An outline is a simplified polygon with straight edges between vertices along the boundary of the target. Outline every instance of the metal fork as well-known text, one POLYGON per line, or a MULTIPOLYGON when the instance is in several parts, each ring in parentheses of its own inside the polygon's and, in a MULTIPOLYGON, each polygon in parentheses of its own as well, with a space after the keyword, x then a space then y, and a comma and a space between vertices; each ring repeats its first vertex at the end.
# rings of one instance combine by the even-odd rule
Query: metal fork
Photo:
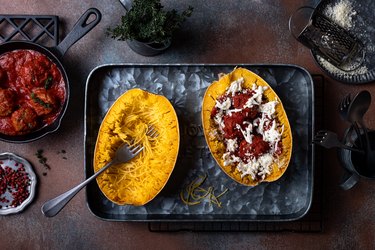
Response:
POLYGON ((347 94, 342 100, 339 105, 339 113, 342 120, 347 121, 347 119, 348 109, 351 103, 352 99, 350 94, 347 94))
POLYGON ((349 150, 354 151, 361 153, 364 153, 364 151, 359 149, 348 146, 339 141, 337 134, 333 132, 326 130, 320 130, 322 131, 318 131, 313 140, 312 143, 328 148, 338 147, 349 150))
MULTIPOLYGON (((132 159, 140 153, 144 149, 142 145, 134 145, 130 146, 125 143, 121 145, 116 151, 114 159, 108 163, 93 175, 78 185, 64 193, 48 201, 42 206, 41 210, 44 215, 48 217, 52 217, 59 213, 64 206, 84 187, 112 165, 126 162, 132 159)), ((146 135, 154 138, 159 135, 158 131, 152 126, 150 126, 147 131, 146 135)))

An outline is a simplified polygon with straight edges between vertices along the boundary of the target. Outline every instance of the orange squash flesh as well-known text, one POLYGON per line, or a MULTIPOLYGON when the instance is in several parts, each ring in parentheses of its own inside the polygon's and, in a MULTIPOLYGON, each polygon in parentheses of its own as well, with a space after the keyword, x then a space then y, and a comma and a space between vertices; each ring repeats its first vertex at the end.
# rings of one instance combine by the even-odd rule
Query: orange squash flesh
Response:
POLYGON ((101 190, 106 197, 113 202, 120 205, 130 204, 138 206, 143 205, 154 199, 163 188, 167 182, 174 168, 177 158, 179 147, 180 136, 177 116, 175 111, 168 99, 163 96, 150 93, 140 89, 132 89, 120 96, 108 111, 100 127, 94 154, 94 171, 96 172, 114 157, 116 150, 124 141, 130 145, 137 144, 144 146, 144 150, 130 162, 114 165, 97 177, 97 182, 101 190), (154 138, 145 135, 152 124, 160 135, 154 138))

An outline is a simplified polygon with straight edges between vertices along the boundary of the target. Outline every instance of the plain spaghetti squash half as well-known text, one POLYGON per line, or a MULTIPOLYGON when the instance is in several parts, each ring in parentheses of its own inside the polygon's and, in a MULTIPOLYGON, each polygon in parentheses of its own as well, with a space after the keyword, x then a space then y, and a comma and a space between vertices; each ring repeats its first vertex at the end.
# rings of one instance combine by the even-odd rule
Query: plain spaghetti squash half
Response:
POLYGON ((94 154, 94 171, 96 172, 113 158, 118 147, 125 142, 131 145, 136 144, 140 144, 144 146, 144 150, 136 157, 126 163, 114 165, 97 177, 97 182, 101 190, 108 199, 117 204, 122 205, 129 204, 138 206, 143 205, 152 200, 160 192, 167 182, 174 168, 178 155, 180 136, 177 116, 173 107, 169 100, 163 96, 150 93, 140 89, 132 89, 120 96, 108 111, 100 127, 94 154), (152 138, 146 135, 148 130, 151 125, 158 131, 159 136, 152 138))
POLYGON ((217 163, 226 174, 239 183, 249 186, 255 186, 262 182, 269 182, 277 180, 285 173, 290 161, 292 150, 292 134, 287 115, 279 98, 270 86, 260 77, 254 73, 244 68, 237 68, 230 73, 223 76, 217 81, 213 82, 207 89, 202 103, 202 117, 205 139, 212 154, 217 163))

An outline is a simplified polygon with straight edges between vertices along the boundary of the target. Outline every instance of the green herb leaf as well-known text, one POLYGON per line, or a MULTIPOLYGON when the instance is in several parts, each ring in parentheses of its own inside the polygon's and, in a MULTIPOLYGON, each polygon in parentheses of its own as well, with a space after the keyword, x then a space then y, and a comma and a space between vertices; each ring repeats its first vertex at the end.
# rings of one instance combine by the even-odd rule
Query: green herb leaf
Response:
POLYGON ((45 81, 44 87, 45 89, 49 89, 50 88, 52 84, 53 78, 52 76, 48 76, 46 80, 45 81))
POLYGON ((35 93, 31 93, 31 97, 33 101, 41 105, 45 108, 49 109, 52 108, 50 104, 45 102, 36 96, 35 93))
POLYGON ((180 14, 174 9, 170 11, 165 11, 159 0, 134 0, 131 8, 126 15, 121 17, 121 23, 114 28, 107 28, 107 35, 108 35, 115 39, 122 40, 136 40, 145 42, 162 43, 172 38, 174 32, 181 27, 182 23, 186 20, 187 17, 190 17, 193 11, 193 7, 191 6, 180 14))

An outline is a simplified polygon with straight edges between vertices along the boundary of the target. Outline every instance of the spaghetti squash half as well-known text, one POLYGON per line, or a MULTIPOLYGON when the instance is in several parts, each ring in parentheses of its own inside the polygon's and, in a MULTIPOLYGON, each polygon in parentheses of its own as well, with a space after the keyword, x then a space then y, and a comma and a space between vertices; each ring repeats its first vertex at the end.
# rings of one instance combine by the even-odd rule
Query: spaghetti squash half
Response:
POLYGON ((217 81, 213 82, 207 89, 202 103, 202 119, 205 138, 213 157, 224 172, 238 183, 249 186, 255 186, 262 182, 271 182, 280 178, 288 167, 292 151, 292 133, 286 113, 280 100, 271 87, 260 77, 254 73, 244 68, 237 68, 230 73, 223 76, 217 81))
POLYGON ((144 149, 140 154, 128 162, 112 166, 107 170, 97 177, 97 182, 101 190, 108 199, 117 204, 122 205, 128 204, 133 205, 143 205, 152 200, 160 192, 167 182, 174 168, 177 159, 180 139, 178 121, 176 113, 168 99, 163 96, 150 93, 140 89, 132 89, 120 96, 108 111, 100 127, 94 154, 94 171, 96 172, 107 163, 112 160, 115 155, 116 149, 124 142, 130 145, 137 144, 143 145, 144 149), (155 138, 145 135, 151 125, 158 131, 159 135, 155 138))

